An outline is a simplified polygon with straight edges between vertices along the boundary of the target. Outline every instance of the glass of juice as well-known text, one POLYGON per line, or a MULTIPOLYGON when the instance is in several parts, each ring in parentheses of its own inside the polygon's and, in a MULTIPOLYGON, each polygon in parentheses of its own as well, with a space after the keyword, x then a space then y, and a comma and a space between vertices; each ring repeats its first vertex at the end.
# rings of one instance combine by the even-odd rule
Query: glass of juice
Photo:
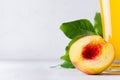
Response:
POLYGON ((120 0, 100 0, 100 6, 102 18, 103 34, 105 36, 103 36, 105 40, 111 43, 112 43, 113 47, 114 45, 115 53, 115 59, 113 63, 108 70, 113 71, 120 71, 120 0))

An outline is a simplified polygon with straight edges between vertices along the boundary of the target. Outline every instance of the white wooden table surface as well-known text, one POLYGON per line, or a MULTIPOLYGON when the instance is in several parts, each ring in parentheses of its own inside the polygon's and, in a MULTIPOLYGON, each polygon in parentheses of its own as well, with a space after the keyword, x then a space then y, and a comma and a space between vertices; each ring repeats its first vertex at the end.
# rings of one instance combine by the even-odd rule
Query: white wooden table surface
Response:
POLYGON ((120 80, 120 75, 108 75, 104 74, 98 75, 88 75, 84 74, 79 71, 75 69, 71 69, 55 68, 49 68, 52 66, 56 65, 60 63, 59 61, 0 61, 0 80, 120 80))

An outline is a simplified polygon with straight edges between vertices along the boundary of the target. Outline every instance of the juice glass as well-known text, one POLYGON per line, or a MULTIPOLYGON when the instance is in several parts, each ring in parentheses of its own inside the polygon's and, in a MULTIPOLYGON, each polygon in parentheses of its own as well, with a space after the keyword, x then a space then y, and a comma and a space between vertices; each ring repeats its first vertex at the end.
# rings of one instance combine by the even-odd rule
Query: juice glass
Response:
POLYGON ((111 43, 112 43, 113 47, 114 45, 115 53, 115 60, 109 69, 109 70, 114 71, 120 71, 120 0, 100 0, 100 7, 102 16, 103 34, 105 36, 103 36, 105 40, 111 43))

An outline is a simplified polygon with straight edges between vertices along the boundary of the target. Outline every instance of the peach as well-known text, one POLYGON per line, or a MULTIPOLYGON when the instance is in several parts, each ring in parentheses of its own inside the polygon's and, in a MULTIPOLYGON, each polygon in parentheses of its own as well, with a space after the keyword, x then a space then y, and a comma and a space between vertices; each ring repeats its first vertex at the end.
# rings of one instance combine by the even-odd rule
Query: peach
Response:
POLYGON ((86 36, 79 39, 75 42, 74 42, 70 48, 69 54, 70 58, 71 61, 76 68, 81 71, 87 74, 98 74, 100 73, 110 66, 111 62, 112 63, 114 59, 114 49, 112 45, 113 44, 111 44, 107 42, 101 37, 97 35, 88 35, 90 36, 86 36))

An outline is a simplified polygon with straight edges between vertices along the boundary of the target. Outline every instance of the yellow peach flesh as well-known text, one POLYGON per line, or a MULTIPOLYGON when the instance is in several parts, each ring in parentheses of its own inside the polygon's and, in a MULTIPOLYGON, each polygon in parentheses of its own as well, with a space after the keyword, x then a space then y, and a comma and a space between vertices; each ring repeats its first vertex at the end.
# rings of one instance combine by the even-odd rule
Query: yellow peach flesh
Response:
POLYGON ((112 62, 114 58, 114 50, 113 46, 109 43, 106 42, 106 40, 105 42, 103 38, 97 35, 90 35, 92 36, 88 36, 81 38, 78 40, 71 46, 69 54, 70 56, 71 61, 75 67, 79 70, 88 74, 98 74, 105 70, 112 62))

